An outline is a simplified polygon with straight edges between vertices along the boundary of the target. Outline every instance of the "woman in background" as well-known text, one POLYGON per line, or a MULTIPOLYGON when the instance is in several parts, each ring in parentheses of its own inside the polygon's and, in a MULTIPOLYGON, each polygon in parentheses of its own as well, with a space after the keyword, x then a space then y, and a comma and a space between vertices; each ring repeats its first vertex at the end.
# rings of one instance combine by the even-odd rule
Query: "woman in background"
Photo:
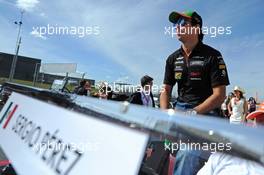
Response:
POLYGON ((230 118, 230 123, 239 124, 245 122, 245 118, 248 110, 248 107, 247 102, 244 96, 242 95, 245 93, 242 88, 238 87, 240 86, 235 86, 234 91, 235 96, 233 97, 228 105, 228 110, 231 115, 230 118))

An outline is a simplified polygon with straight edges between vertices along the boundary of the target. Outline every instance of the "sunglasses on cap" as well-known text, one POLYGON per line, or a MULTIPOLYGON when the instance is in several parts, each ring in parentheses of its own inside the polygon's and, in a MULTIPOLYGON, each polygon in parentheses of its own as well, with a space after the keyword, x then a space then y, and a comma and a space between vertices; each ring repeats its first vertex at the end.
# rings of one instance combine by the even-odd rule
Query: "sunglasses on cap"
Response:
POLYGON ((191 26, 191 21, 187 19, 180 17, 182 18, 179 18, 177 22, 172 25, 174 26, 178 25, 181 26, 187 26, 185 25, 190 24, 191 26))

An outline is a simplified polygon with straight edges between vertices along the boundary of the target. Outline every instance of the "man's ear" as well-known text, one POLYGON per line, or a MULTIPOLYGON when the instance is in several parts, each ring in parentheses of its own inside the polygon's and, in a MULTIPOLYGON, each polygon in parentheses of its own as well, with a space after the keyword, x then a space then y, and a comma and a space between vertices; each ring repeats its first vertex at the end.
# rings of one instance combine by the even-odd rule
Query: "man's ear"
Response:
POLYGON ((200 29, 202 27, 198 24, 197 24, 193 27, 198 28, 200 29))

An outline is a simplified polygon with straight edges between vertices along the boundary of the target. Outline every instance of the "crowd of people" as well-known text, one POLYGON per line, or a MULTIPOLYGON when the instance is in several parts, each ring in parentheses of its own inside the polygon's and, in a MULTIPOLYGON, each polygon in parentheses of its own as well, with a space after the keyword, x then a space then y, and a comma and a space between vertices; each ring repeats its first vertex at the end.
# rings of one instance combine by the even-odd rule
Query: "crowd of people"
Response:
MULTIPOLYGON (((246 116, 256 110, 257 103, 254 97, 251 97, 247 100, 245 96, 245 91, 239 86, 235 86, 232 93, 231 91, 225 99, 221 106, 221 110, 219 114, 222 118, 229 119, 230 123, 237 124, 245 123, 247 121, 246 116)), ((144 106, 155 107, 157 106, 154 100, 152 91, 151 91, 153 83, 153 78, 145 74, 140 80, 141 86, 142 91, 133 93, 129 96, 127 96, 122 100, 126 100, 133 104, 144 105, 144 106)), ((75 88, 73 93, 80 95, 90 96, 95 97, 102 99, 113 99, 113 92, 110 87, 106 83, 102 83, 99 88, 98 92, 92 92, 92 90, 90 82, 86 80, 82 80, 79 85, 75 88)), ((177 104, 179 109, 182 111, 187 109, 186 106, 181 107, 178 101, 173 105, 175 109, 177 104)))

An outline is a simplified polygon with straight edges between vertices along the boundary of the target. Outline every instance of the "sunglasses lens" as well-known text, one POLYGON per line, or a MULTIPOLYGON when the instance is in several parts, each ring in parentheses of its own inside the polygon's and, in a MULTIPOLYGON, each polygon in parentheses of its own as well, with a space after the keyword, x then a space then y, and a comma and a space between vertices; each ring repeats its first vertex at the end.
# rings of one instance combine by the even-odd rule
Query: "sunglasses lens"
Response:
POLYGON ((185 21, 187 20, 183 18, 180 18, 177 22, 176 24, 180 26, 184 26, 190 23, 188 22, 190 21, 185 21))
POLYGON ((177 23, 177 24, 181 26, 185 24, 185 20, 182 18, 180 18, 177 23))

